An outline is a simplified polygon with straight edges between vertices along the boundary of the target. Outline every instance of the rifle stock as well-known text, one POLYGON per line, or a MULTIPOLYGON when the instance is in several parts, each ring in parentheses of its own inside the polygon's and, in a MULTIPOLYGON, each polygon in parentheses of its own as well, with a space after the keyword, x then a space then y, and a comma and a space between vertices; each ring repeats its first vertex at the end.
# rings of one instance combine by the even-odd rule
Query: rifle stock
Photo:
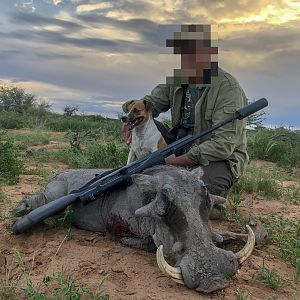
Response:
POLYGON ((204 132, 184 137, 170 144, 165 147, 154 152, 145 157, 138 160, 128 165, 115 170, 104 176, 99 175, 99 180, 94 180, 90 185, 86 184, 82 188, 78 190, 44 205, 34 210, 14 224, 12 228, 13 233, 16 234, 22 233, 26 231, 50 216, 60 213, 66 208, 77 201, 81 201, 85 205, 101 197, 108 191, 113 189, 114 187, 130 183, 131 179, 131 175, 142 172, 144 170, 155 165, 164 164, 164 158, 174 153, 179 149, 206 135, 215 130, 233 121, 238 119, 240 120, 262 109, 268 105, 267 99, 263 98, 253 103, 238 110, 236 112, 233 116, 214 125, 204 132))

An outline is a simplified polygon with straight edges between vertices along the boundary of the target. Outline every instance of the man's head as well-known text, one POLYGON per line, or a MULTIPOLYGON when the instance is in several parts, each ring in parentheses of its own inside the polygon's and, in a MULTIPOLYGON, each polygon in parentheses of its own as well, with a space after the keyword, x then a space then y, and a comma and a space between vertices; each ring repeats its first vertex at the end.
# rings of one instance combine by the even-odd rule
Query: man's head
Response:
POLYGON ((196 84, 202 86, 208 86, 212 83, 213 77, 218 76, 218 64, 217 59, 218 49, 215 45, 217 39, 216 34, 217 34, 215 25, 196 25, 194 24, 190 25, 181 25, 181 32, 174 32, 173 39, 167 39, 166 44, 167 47, 174 47, 174 54, 181 54, 181 69, 174 69, 174 77, 167 77, 167 84, 173 84, 177 85, 184 84, 196 84))

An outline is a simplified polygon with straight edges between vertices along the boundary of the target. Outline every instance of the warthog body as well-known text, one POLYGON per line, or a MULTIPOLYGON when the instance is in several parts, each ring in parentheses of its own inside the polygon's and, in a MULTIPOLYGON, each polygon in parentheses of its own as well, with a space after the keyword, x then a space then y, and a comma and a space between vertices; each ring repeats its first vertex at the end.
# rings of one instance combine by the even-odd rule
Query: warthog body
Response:
MULTIPOLYGON (((245 249, 236 254, 216 247, 213 241, 214 237, 209 220, 209 214, 214 204, 223 200, 219 197, 210 195, 201 179, 201 168, 192 172, 184 169, 168 166, 157 166, 146 170, 141 174, 133 175, 133 184, 125 188, 117 188, 100 199, 84 206, 80 203, 73 205, 74 216, 73 221, 74 225, 82 229, 105 233, 124 244, 153 252, 158 247, 157 255, 158 265, 163 272, 179 283, 183 283, 190 288, 203 292, 212 292, 225 287, 230 279, 236 272, 240 263, 249 256, 252 249, 245 249), (172 267, 166 263, 162 254, 162 249, 169 262, 176 266, 172 267)), ((23 205, 35 208, 60 197, 82 186, 103 170, 69 170, 58 175, 51 180, 47 186, 44 193, 23 200, 23 205)))

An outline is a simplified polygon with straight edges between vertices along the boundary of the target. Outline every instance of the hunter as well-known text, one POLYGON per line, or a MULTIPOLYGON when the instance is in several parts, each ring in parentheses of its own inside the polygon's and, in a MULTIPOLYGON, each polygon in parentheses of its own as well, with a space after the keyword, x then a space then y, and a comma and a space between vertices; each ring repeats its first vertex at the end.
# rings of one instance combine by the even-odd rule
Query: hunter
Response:
MULTIPOLYGON (((224 70, 218 67, 217 56, 219 48, 211 46, 215 41, 213 37, 212 25, 181 25, 181 32, 174 32, 174 39, 167 40, 166 47, 174 47, 174 54, 181 54, 181 69, 174 71, 174 77, 167 77, 166 84, 160 84, 153 89, 150 95, 146 95, 142 100, 149 100, 153 105, 154 118, 171 109, 172 128, 166 138, 168 142, 181 138, 188 134, 201 132, 211 127, 215 124, 233 115, 236 110, 247 105, 247 99, 243 90, 236 79, 224 70)), ((201 165, 204 171, 203 180, 210 192, 216 195, 226 197, 231 185, 242 176, 249 159, 246 149, 246 120, 237 120, 213 132, 209 135, 193 144, 175 157, 166 158, 165 164, 191 168, 201 165)), ((125 135, 131 135, 125 128, 125 135)), ((128 102, 123 104, 124 111, 128 102)))

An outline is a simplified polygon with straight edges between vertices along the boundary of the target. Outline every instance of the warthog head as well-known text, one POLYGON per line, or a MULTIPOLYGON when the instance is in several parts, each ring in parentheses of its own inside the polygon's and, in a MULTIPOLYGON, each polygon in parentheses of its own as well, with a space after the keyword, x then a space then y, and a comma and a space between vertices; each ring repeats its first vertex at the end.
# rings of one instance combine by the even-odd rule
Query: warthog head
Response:
POLYGON ((155 196, 153 201, 135 211, 137 217, 149 217, 154 224, 154 232, 152 236, 157 248, 157 262, 160 269, 163 273, 179 283, 185 284, 189 288, 202 292, 212 292, 223 288, 228 284, 229 280, 237 271, 240 264, 249 257, 253 249, 255 240, 251 227, 247 227, 249 236, 247 244, 240 252, 236 253, 219 248, 214 245, 212 237, 213 235, 209 220, 209 214, 214 204, 224 200, 217 196, 210 195, 201 179, 202 175, 201 168, 191 172, 184 169, 165 166, 158 166, 150 169, 141 174, 134 175, 133 180, 142 192, 154 192, 155 196), (165 261, 165 256, 169 262, 165 261))

